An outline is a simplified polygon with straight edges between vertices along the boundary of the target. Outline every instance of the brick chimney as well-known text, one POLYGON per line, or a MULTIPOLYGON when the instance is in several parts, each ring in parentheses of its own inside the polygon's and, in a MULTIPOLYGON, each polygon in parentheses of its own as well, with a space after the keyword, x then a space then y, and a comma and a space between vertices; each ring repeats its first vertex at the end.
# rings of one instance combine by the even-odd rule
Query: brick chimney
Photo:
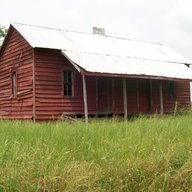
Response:
POLYGON ((105 33, 105 28, 93 27, 93 34, 103 35, 104 37, 105 33))

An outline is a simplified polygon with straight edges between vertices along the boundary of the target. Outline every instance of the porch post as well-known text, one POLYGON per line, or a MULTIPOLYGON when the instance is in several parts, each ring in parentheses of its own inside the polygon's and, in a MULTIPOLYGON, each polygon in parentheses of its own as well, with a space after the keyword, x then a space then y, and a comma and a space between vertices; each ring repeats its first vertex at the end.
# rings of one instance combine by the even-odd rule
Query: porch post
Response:
POLYGON ((153 108, 153 104, 152 93, 152 80, 150 78, 149 82, 149 86, 150 98, 150 111, 152 114, 153 109, 152 111, 153 108))
POLYGON ((112 90, 111 95, 112 93, 112 112, 113 118, 115 116, 114 112, 115 114, 115 101, 114 88, 114 78, 113 76, 111 80, 112 82, 111 81, 112 85, 110 86, 112 86, 112 90))
POLYGON ((98 77, 96 77, 96 91, 95 89, 96 93, 96 101, 95 99, 96 103, 96 116, 98 119, 98 108, 99 110, 98 105, 98 77))
POLYGON ((127 120, 128 113, 127 110, 127 91, 126 82, 126 78, 123 78, 123 95, 124 109, 124 120, 127 120))
POLYGON ((139 112, 140 108, 140 100, 139 87, 139 79, 137 79, 137 111, 139 114, 140 110, 139 112))
POLYGON ((163 104, 163 92, 162 85, 162 81, 160 81, 160 114, 162 115, 164 113, 163 104))
POLYGON ((35 60, 34 53, 35 55, 34 50, 34 48, 32 54, 33 54, 32 57, 33 61, 32 59, 32 68, 33 66, 32 73, 32 78, 33 78, 32 82, 33 84, 32 85, 33 89, 32 87, 33 91, 32 89, 33 93, 33 100, 32 98, 33 102, 33 107, 32 105, 33 109, 32 107, 33 112, 32 113, 33 121, 35 124, 36 120, 36 94, 34 93, 36 93, 35 89, 36 91, 36 87, 35 83, 36 85, 35 78, 35 60))
POLYGON ((82 75, 83 89, 83 94, 84 104, 84 108, 85 122, 88 123, 88 112, 87 97, 86 83, 86 79, 84 74, 82 75))

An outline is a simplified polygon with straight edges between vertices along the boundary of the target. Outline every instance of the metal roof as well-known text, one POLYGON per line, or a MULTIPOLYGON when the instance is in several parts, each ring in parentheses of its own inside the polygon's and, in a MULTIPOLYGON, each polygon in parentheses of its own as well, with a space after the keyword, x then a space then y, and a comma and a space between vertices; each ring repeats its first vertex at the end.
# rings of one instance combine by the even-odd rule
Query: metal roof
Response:
POLYGON ((40 48, 59 49, 72 63, 79 71, 102 73, 132 75, 142 75, 156 77, 174 78, 183 79, 192 79, 192 70, 183 64, 192 64, 192 61, 186 58, 164 45, 160 44, 150 43, 102 35, 75 32, 29 25, 19 24, 12 24, 15 29, 24 37, 33 48, 40 48))

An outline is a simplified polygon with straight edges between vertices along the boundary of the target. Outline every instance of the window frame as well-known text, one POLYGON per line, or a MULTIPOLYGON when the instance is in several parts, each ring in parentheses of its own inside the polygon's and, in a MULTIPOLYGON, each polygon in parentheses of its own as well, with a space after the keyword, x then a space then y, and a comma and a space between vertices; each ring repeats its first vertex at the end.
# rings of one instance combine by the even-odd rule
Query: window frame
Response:
POLYGON ((69 98, 74 97, 74 83, 75 73, 73 69, 63 69, 62 72, 62 95, 65 97, 71 97, 69 98), (65 72, 70 72, 71 74, 71 83, 68 82, 67 84, 67 82, 65 83, 65 72), (65 94, 65 84, 67 85, 67 86, 71 84, 71 94, 65 94))
POLYGON ((17 96, 18 85, 17 80, 17 73, 14 69, 14 71, 12 71, 11 76, 11 91, 13 98, 16 98, 17 96))

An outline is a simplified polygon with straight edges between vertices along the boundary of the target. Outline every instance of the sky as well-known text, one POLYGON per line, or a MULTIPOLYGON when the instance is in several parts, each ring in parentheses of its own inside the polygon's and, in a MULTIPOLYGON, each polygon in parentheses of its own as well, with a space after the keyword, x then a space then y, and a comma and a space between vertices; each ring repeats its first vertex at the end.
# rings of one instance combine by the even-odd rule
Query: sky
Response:
POLYGON ((123 37, 130 39, 153 42, 162 43, 167 45, 186 57, 192 60, 192 0, 93 0, 17 0, 0 0, 0 24, 8 28, 10 23, 14 22, 44 26, 55 28, 92 33, 92 26, 101 27, 105 28, 106 34, 114 36, 123 37))

